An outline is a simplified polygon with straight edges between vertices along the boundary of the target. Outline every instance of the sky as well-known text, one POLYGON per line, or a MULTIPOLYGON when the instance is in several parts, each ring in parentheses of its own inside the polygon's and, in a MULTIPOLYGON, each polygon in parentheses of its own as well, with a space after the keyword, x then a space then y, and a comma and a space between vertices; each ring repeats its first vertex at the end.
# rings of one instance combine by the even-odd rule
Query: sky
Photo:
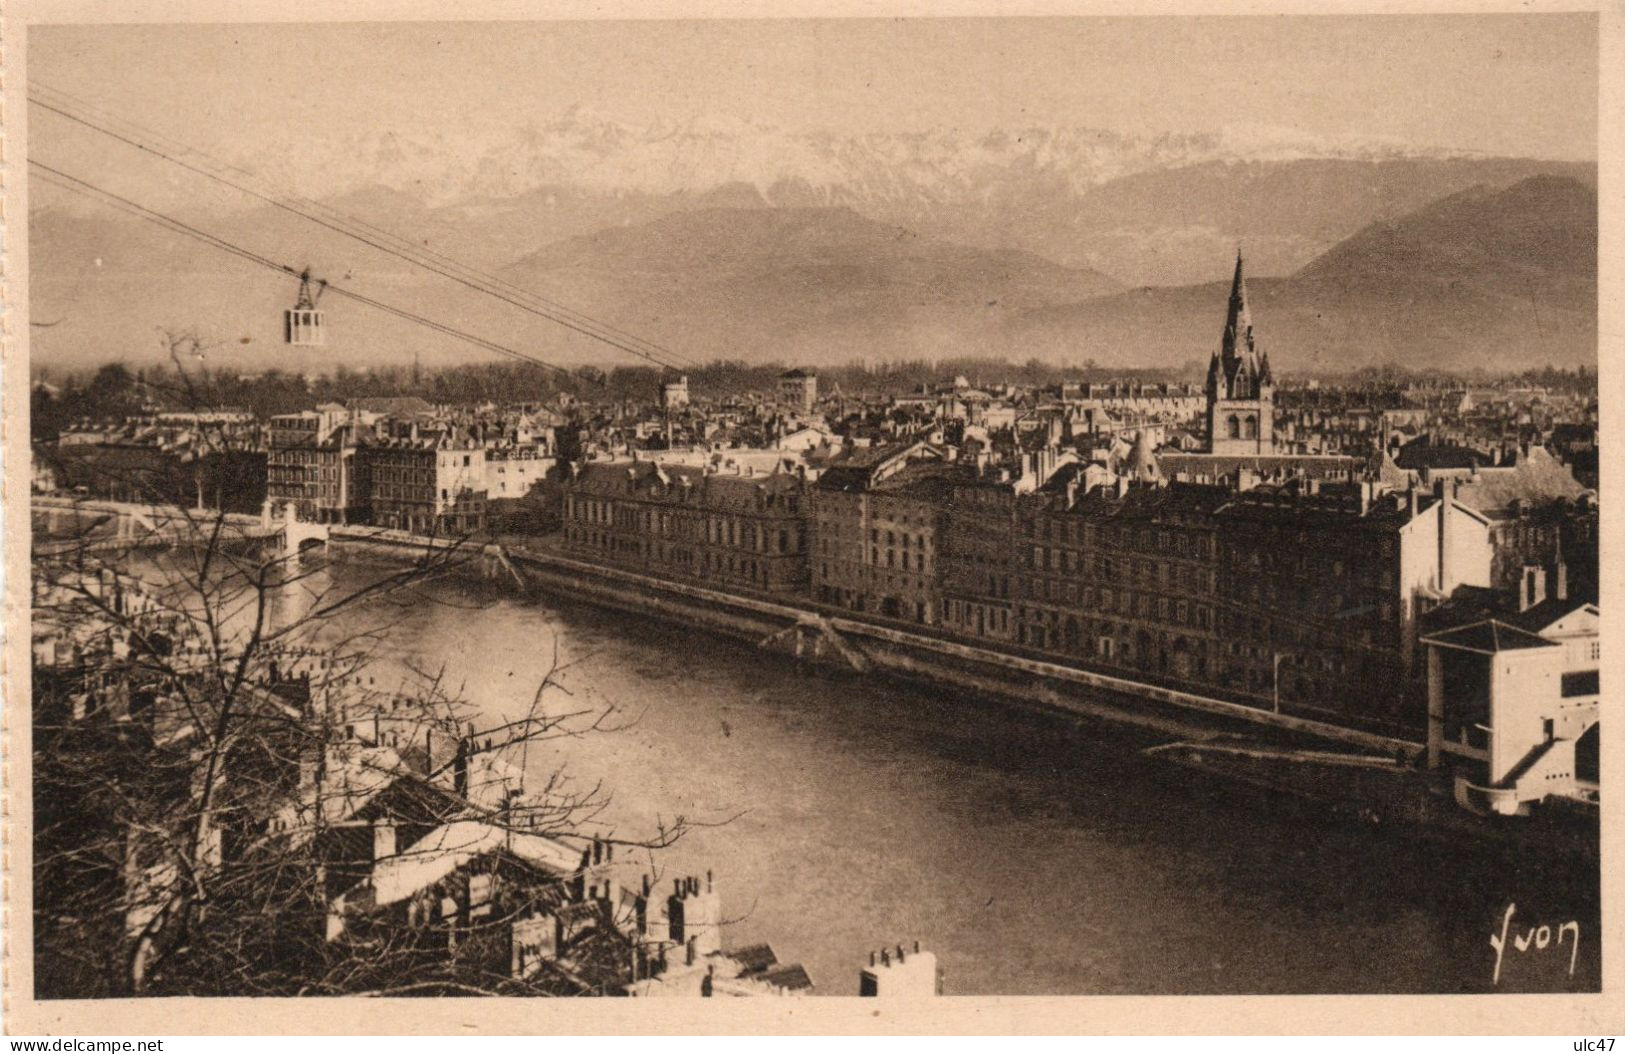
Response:
POLYGON ((1371 138, 1504 155, 1590 161, 1597 155, 1597 23, 1594 15, 1528 15, 1183 17, 229 25, 35 26, 28 31, 28 77, 211 151, 259 157, 267 140, 338 136, 351 129, 508 127, 552 119, 577 104, 631 126, 705 118, 768 124, 799 132, 907 132, 938 128, 1091 127, 1137 135, 1244 127, 1277 128, 1328 139, 1371 138))

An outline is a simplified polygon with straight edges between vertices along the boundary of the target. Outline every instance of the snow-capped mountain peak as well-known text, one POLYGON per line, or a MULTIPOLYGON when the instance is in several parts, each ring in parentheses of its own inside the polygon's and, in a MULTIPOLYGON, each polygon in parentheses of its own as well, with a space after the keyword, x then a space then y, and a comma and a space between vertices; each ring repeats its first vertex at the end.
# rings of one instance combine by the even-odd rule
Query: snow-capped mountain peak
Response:
POLYGON ((813 188, 828 198, 854 201, 915 197, 928 200, 999 192, 1000 184, 1037 177, 1079 191, 1140 171, 1215 161, 1273 161, 1315 158, 1372 159, 1405 156, 1467 156, 1465 152, 1433 150, 1382 137, 1326 137, 1288 128, 1238 124, 1214 132, 1131 135, 1089 126, 977 130, 953 128, 908 132, 843 135, 821 130, 791 131, 732 114, 702 114, 635 127, 577 104, 546 120, 498 130, 395 130, 306 141, 299 155, 241 159, 250 166, 295 182, 302 193, 325 196, 369 185, 413 193, 434 204, 523 193, 546 185, 569 185, 597 191, 702 192, 730 184, 747 184, 769 197, 776 185, 791 184, 813 188))

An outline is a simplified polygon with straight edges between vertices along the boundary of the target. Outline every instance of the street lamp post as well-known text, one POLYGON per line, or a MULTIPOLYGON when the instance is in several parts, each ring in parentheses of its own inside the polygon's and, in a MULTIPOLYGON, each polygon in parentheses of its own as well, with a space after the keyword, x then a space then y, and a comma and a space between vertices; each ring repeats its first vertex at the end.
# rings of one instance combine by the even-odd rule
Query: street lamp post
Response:
POLYGON ((1272 689, 1273 709, 1276 714, 1280 714, 1279 670, 1282 654, 1278 651, 1273 652, 1272 670, 1273 691, 1272 689))

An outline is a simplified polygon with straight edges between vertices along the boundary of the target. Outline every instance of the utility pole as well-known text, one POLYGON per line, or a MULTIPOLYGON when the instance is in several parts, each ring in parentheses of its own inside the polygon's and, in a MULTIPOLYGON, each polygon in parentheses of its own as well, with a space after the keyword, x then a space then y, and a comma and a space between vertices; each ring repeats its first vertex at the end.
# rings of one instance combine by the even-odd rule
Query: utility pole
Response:
POLYGON ((1273 699, 1273 712, 1280 715, 1279 668, 1282 655, 1279 651, 1274 651, 1273 656, 1272 668, 1273 674, 1273 689, 1272 693, 1273 699))

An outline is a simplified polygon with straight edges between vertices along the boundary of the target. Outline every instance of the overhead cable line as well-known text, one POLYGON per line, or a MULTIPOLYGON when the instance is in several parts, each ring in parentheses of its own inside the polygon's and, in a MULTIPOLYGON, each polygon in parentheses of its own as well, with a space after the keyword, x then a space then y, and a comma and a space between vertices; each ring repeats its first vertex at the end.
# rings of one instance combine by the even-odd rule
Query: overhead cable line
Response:
MULTIPOLYGON (((401 237, 316 202, 294 195, 283 197, 252 187, 157 147, 147 140, 158 139, 173 144, 172 150, 206 159, 215 167, 240 174, 245 179, 264 182, 263 178, 209 156, 204 152, 120 118, 102 116, 106 122, 139 129, 139 134, 107 127, 73 111, 71 105, 30 94, 30 102, 43 109, 323 227, 569 329, 667 369, 698 368, 695 360, 549 299, 468 266, 432 250, 418 247, 401 237), (314 213, 326 213, 331 219, 314 213)), ((73 96, 37 83, 30 90, 44 89, 42 95, 73 96)), ((80 108, 95 109, 75 99, 80 108)))
POLYGON ((276 196, 267 191, 244 186, 206 168, 198 167, 140 140, 140 136, 169 143, 177 151, 203 158, 216 167, 253 181, 266 182, 262 177, 213 157, 203 151, 87 104, 60 90, 36 82, 30 89, 68 98, 80 108, 96 114, 109 123, 137 130, 139 134, 112 130, 41 98, 30 98, 35 105, 253 197, 430 270, 561 324, 584 327, 580 332, 671 369, 672 364, 659 361, 661 355, 698 366, 694 360, 542 296, 485 273, 344 213, 297 195, 276 196), (395 248, 379 245, 353 231, 341 229, 288 203, 297 202, 306 209, 322 212, 394 244, 395 248), (487 288, 487 284, 569 316, 568 321, 561 321, 545 310, 521 303, 487 288), (419 258, 427 257, 464 273, 448 276, 419 258), (585 333, 585 328, 597 329, 618 339, 610 340, 597 333, 585 333), (625 347, 623 341, 638 347, 625 347))
MULTIPOLYGON (((55 185, 100 201, 171 231, 194 239, 253 263, 296 278, 300 276, 302 270, 277 261, 197 228, 30 157, 29 163, 55 185)), ((478 336, 344 287, 330 283, 326 287, 327 291, 505 356, 573 376, 570 370, 529 354, 478 336)))

